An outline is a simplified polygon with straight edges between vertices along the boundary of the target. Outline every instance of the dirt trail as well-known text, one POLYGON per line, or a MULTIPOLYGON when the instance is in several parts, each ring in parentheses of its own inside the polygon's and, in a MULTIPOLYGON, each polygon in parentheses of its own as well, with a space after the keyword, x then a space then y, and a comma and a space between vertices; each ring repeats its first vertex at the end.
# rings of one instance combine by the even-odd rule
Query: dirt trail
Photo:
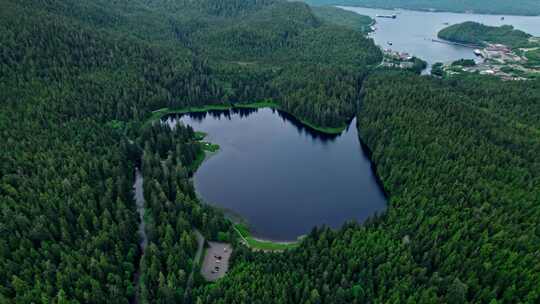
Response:
POLYGON ((136 167, 135 178, 135 182, 133 186, 134 191, 137 210, 140 220, 138 230, 140 238, 140 242, 139 245, 141 249, 141 254, 140 261, 134 276, 135 294, 134 298, 133 303, 136 304, 140 303, 139 294, 140 283, 141 267, 140 267, 144 253, 148 243, 148 239, 145 228, 144 215, 145 212, 144 207, 145 200, 144 202, 143 183, 143 177, 139 169, 136 167))
POLYGON ((194 271, 196 267, 194 266, 201 263, 200 262, 201 256, 203 252, 205 239, 203 235, 201 234, 199 230, 195 229, 194 228, 194 232, 196 236, 198 245, 197 251, 195 256, 193 262, 194 267, 193 268, 188 279, 188 288, 192 286, 193 282, 194 271))

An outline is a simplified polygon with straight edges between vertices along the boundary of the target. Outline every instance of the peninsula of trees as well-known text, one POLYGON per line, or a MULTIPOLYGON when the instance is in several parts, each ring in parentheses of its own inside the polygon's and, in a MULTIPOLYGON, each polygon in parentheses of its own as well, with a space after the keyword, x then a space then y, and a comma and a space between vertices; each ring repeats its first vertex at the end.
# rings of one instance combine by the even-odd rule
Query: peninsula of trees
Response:
POLYGON ((365 16, 349 11, 335 7, 331 6, 313 6, 312 9, 315 15, 321 19, 331 23, 348 27, 355 30, 360 30, 364 32, 371 32, 371 26, 376 22, 371 17, 365 16))
POLYGON ((467 22, 451 25, 438 32, 438 36, 439 38, 455 42, 479 45, 484 45, 487 43, 494 43, 503 44, 513 48, 526 47, 533 45, 530 39, 532 35, 517 29, 510 25, 505 25, 497 27, 493 26, 489 26, 475 22, 469 21, 467 22))

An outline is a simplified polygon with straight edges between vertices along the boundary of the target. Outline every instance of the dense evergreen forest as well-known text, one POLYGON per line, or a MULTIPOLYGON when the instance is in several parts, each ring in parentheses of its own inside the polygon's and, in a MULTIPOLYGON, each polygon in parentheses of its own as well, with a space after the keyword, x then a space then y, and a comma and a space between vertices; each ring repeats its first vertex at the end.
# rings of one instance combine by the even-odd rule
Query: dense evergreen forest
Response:
POLYGON ((137 294, 134 276, 140 263, 142 270, 139 299, 146 304, 160 300, 190 302, 190 283, 187 276, 193 267, 193 227, 197 227, 208 238, 227 237, 228 227, 220 214, 199 204, 187 177, 201 148, 192 142, 192 131, 146 130, 145 118, 155 109, 273 98, 293 114, 319 125, 340 125, 355 113, 361 82, 369 66, 381 60, 379 49, 360 33, 318 19, 305 4, 274 1, 95 1, 54 0, 50 1, 2 0, 0 14, 0 131, 2 135, 0 162, 0 303, 126 303, 137 294), (141 264, 137 230, 137 215, 132 194, 133 174, 135 165, 141 165, 145 178, 150 244, 141 264))
POLYGON ((438 32, 438 37, 446 40, 472 44, 483 45, 486 43, 501 43, 514 48, 531 46, 532 43, 528 40, 533 36, 520 30, 516 30, 512 25, 504 25, 499 27, 489 26, 479 23, 469 21, 462 23, 452 25, 445 28, 438 32))
POLYGON ((220 0, 182 1, 150 0, 86 1, 64 0, 0 0, 0 258, 0 303, 128 303, 136 299, 141 303, 338 303, 394 302, 425 303, 537 303, 540 299, 540 232, 538 222, 540 214, 540 124, 540 81, 506 82, 474 75, 445 81, 392 71, 372 73, 369 69, 382 59, 379 49, 363 33, 318 18, 306 4, 271 0, 220 0), (208 238, 236 242, 229 223, 220 212, 199 202, 189 178, 200 160, 203 148, 191 127, 146 123, 151 112, 158 109, 270 99, 292 114, 319 126, 338 126, 358 114, 359 130, 391 202, 387 213, 362 225, 351 223, 336 231, 316 227, 298 248, 281 254, 254 252, 237 245, 229 275, 212 285, 201 281, 194 263, 197 232, 208 238), (137 216, 132 190, 135 166, 143 171, 148 246, 143 256, 138 245, 137 216))
MULTIPOLYGON (((69 39, 81 39, 74 34, 81 31, 88 36, 100 36, 105 50, 115 46, 120 52, 141 45, 147 46, 152 55, 145 55, 154 61, 151 68, 143 71, 148 79, 160 83, 159 89, 153 88, 155 96, 148 101, 150 109, 165 107, 182 107, 195 104, 239 102, 239 101, 273 99, 285 110, 298 117, 318 125, 331 127, 340 126, 354 115, 356 101, 361 82, 369 68, 382 61, 382 54, 376 46, 360 32, 318 19, 306 4, 277 1, 221 1, 217 0, 195 1, 116 1, 112 3, 103 0, 87 1, 58 0, 35 3, 29 0, 17 1, 3 0, 6 8, 3 12, 10 30, 18 26, 23 28, 43 18, 43 24, 58 27, 59 32, 70 31, 69 39), (12 20, 19 15, 27 15, 21 20, 12 20), (184 95, 183 86, 190 92, 184 95)), ((50 33, 34 33, 27 31, 32 40, 50 33)), ((15 47, 13 32, 5 37, 15 47)), ((132 104, 120 104, 123 109, 134 109, 132 104)), ((120 60, 102 54, 108 60, 120 60)), ((45 31, 45 26, 41 27, 37 30, 45 31)))
POLYGON ((535 0, 514 0, 510 1, 504 0, 464 0, 460 1, 452 0, 302 0, 312 5, 334 5, 355 6, 392 9, 398 8, 415 10, 430 11, 445 11, 462 13, 465 12, 470 12, 486 14, 500 14, 523 15, 531 15, 536 16, 540 15, 540 3, 535 0))
POLYGON ((283 254, 256 254, 242 251, 231 274, 216 284, 200 289, 200 303, 502 303, 537 303, 540 299, 540 266, 539 262, 540 236, 538 217, 540 210, 540 162, 537 156, 540 146, 538 122, 540 82, 505 82, 492 78, 468 78, 448 81, 394 72, 385 72, 370 76, 364 88, 364 97, 358 117, 360 135, 369 150, 385 189, 390 194, 390 206, 387 213, 363 225, 350 224, 337 231, 322 228, 313 230, 297 249, 283 254))
POLYGON ((314 14, 322 20, 339 25, 345 26, 356 30, 360 30, 364 32, 372 32, 371 26, 376 22, 371 17, 362 15, 349 11, 335 7, 331 6, 316 6, 312 8, 314 14))
POLYGON ((199 203, 189 177, 197 158, 203 151, 200 143, 195 140, 195 133, 191 128, 182 126, 172 129, 166 124, 155 124, 143 129, 139 139, 139 147, 144 146, 142 158, 142 167, 144 179, 144 191, 147 214, 147 232, 150 244, 144 254, 141 266, 141 303, 152 303, 159 300, 165 303, 189 303, 191 299, 191 289, 196 281, 192 278, 190 282, 190 273, 197 271, 193 261, 197 246, 194 227, 209 239, 217 239, 219 233, 227 234, 230 228, 223 215, 215 209, 199 203))

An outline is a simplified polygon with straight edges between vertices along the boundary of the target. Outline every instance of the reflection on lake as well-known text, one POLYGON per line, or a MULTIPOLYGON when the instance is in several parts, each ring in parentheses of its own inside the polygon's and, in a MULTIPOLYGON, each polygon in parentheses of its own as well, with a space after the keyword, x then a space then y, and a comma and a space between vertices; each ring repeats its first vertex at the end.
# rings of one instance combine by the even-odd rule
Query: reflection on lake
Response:
POLYGON ((228 111, 214 111, 169 117, 168 121, 172 126, 179 121, 192 127, 196 130, 208 133, 206 140, 220 145, 220 151, 208 158, 194 175, 194 184, 200 196, 206 201, 238 214, 247 220, 256 236, 276 240, 293 240, 311 230, 313 226, 327 225, 336 228, 348 220, 364 221, 368 216, 384 211, 386 204, 386 199, 373 174, 370 163, 359 142, 355 119, 351 122, 350 127, 340 135, 327 135, 307 129, 296 120, 285 113, 270 109, 249 110, 245 109, 236 109, 228 111))

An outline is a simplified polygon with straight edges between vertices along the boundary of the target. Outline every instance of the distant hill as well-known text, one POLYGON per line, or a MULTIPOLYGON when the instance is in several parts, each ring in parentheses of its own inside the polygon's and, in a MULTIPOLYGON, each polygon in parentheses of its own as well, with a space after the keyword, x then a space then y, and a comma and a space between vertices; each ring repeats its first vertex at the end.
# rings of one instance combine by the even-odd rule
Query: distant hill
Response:
POLYGON ((332 6, 316 6, 312 8, 313 12, 318 18, 322 20, 330 23, 347 27, 352 29, 359 30, 366 32, 370 32, 370 26, 374 21, 371 17, 362 15, 332 6))
POLYGON ((503 0, 464 0, 460 1, 450 0, 304 0, 311 5, 339 5, 358 6, 390 9, 399 8, 418 10, 428 10, 458 12, 471 12, 487 14, 501 14, 524 15, 540 15, 540 1, 534 0, 515 0, 511 1, 503 0))
POLYGON ((512 25, 504 25, 499 27, 489 26, 474 22, 465 22, 458 24, 452 25, 443 29, 438 33, 438 37, 446 40, 464 43, 477 44, 481 45, 486 42, 493 43, 499 43, 507 45, 514 48, 521 47, 526 47, 530 45, 529 39, 531 35, 520 30, 516 30, 512 25))

